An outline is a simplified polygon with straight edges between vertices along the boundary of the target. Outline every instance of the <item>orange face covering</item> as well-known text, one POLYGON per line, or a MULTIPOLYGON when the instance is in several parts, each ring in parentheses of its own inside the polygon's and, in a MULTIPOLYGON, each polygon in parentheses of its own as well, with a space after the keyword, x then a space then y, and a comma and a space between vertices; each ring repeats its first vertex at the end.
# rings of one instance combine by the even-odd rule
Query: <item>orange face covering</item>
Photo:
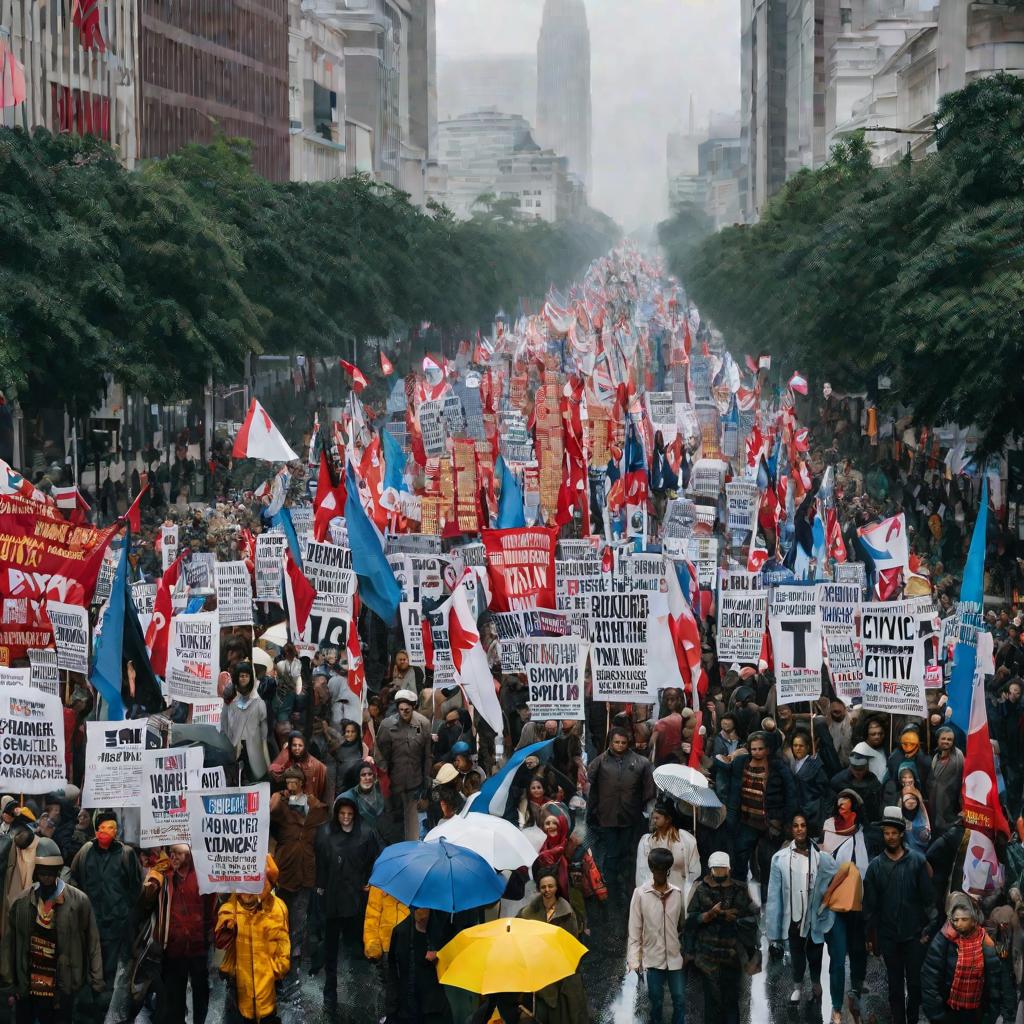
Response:
POLYGON ((101 849, 107 850, 111 845, 117 834, 117 824, 113 821, 109 820, 101 823, 96 829, 96 840, 101 849))
POLYGON ((913 731, 905 734, 901 737, 900 745, 904 753, 909 757, 913 757, 918 752, 920 745, 919 737, 913 731))

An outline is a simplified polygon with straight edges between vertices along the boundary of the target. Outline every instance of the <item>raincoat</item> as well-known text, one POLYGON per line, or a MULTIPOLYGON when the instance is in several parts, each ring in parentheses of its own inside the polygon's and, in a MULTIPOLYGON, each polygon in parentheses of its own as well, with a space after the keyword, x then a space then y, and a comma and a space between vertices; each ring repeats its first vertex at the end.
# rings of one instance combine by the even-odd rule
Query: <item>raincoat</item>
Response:
POLYGON ((390 950, 392 934, 396 926, 409 916, 409 908, 375 886, 370 886, 365 914, 363 932, 364 954, 368 960, 378 960, 390 950))

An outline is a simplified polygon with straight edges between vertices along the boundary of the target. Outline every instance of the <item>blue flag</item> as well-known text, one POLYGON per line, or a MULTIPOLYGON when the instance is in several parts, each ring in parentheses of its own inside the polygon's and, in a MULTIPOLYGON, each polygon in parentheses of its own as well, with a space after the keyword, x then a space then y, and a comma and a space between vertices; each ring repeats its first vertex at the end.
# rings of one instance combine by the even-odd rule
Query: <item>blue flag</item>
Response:
POLYGON ((281 530, 285 535, 294 560, 301 569, 303 564, 301 548, 293 523, 289 509, 283 507, 272 516, 272 524, 281 530))
POLYGON ((983 578, 986 542, 988 499, 987 478, 983 478, 978 514, 963 575, 958 610, 957 641, 954 650, 954 662, 948 691, 952 723, 966 734, 969 730, 971 701, 977 654, 977 630, 983 626, 983 578))
POLYGON ((390 625, 395 619, 401 599, 401 589, 384 554, 380 535, 365 513, 359 498, 359 489, 351 461, 346 461, 347 493, 345 508, 345 518, 354 569, 357 575, 359 595, 368 607, 386 623, 390 625))
POLYGON ((381 431, 385 466, 383 485, 385 489, 392 488, 397 492, 402 492, 407 490, 403 476, 406 463, 406 456, 401 447, 385 426, 381 431))
POLYGON ((100 628, 95 640, 91 683, 108 705, 107 720, 124 720, 125 712, 121 695, 123 642, 125 617, 125 604, 127 597, 128 553, 131 535, 126 531, 109 597, 100 617, 100 628))
POLYGON ((519 767, 531 755, 538 756, 540 760, 545 760, 539 755, 555 741, 551 739, 529 745, 514 752, 509 758, 505 766, 496 774, 486 779, 469 809, 473 812, 493 814, 499 816, 504 815, 512 783, 519 767))
POLYGON ((496 528, 501 529, 522 528, 526 526, 523 493, 517 478, 505 465, 503 458, 499 456, 497 464, 497 473, 500 485, 499 505, 496 528))

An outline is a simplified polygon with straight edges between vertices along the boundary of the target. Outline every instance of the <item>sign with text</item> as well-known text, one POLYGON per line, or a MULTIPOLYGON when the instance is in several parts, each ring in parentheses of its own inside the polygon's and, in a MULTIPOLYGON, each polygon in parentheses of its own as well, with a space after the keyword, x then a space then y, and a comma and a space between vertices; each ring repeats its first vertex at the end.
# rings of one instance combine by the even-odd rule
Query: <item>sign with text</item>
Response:
POLYGON ((490 607, 495 611, 508 611, 539 607, 552 609, 556 608, 555 591, 555 550, 558 528, 526 527, 517 529, 484 530, 481 535, 487 551, 491 598, 490 607))
POLYGON ((817 608, 816 589, 812 587, 779 587, 772 592, 769 610, 769 626, 773 652, 778 704, 787 704, 815 700, 821 693, 822 646, 821 623, 817 608))
POLYGON ((264 783, 252 787, 194 791, 189 797, 188 838, 201 894, 229 892, 260 894, 263 888, 269 838, 269 813, 270 791, 268 784, 264 783))
POLYGON ((83 607, 50 601, 46 605, 46 611, 53 629, 59 669, 88 674, 89 631, 88 610, 83 607))
POLYGON ((39 690, 29 685, 0 685, 0 790, 10 793, 40 794, 63 788, 66 782, 63 706, 59 697, 39 690))
POLYGON ((650 599, 647 593, 592 595, 590 599, 591 661, 594 700, 653 702, 648 682, 648 623, 650 612, 650 599))
POLYGON ((719 661, 727 664, 733 662, 757 665, 760 656, 767 616, 767 592, 760 588, 760 577, 756 574, 737 571, 723 572, 721 576, 717 606, 718 631, 717 636, 719 661))
POLYGON ((255 568, 255 580, 256 600, 280 604, 284 549, 287 545, 287 538, 282 532, 261 533, 256 539, 255 568))
POLYGON ((215 573, 217 596, 217 612, 221 628, 235 626, 253 624, 253 594, 251 577, 246 563, 242 561, 217 563, 215 573))
POLYGON ((197 746, 167 749, 143 749, 142 754, 141 820, 140 845, 143 849, 190 841, 187 793, 189 788, 190 774, 203 768, 203 749, 197 746))
POLYGON ((82 792, 82 807, 89 808, 139 806, 143 785, 143 756, 146 729, 144 721, 86 721, 86 769, 82 792))
POLYGON ((195 699, 211 699, 217 696, 217 675, 219 660, 219 621, 216 613, 199 613, 190 615, 177 615, 172 618, 168 652, 166 682, 168 697, 188 703, 195 699))
POLYGON ((537 637, 524 640, 518 644, 520 658, 527 677, 529 706, 534 720, 584 720, 584 672, 587 654, 587 645, 574 638, 537 637))
POLYGON ((866 604, 862 607, 863 681, 863 705, 865 709, 892 713, 925 716, 927 712, 924 691, 924 667, 918 635, 919 607, 909 601, 866 604))

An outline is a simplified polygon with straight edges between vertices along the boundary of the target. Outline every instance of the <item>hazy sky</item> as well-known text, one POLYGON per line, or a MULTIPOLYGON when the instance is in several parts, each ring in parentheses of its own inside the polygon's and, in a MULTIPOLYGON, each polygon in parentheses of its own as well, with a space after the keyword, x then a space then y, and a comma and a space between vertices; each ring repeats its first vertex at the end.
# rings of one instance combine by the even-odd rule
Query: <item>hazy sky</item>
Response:
MULTIPOLYGON (((592 204, 615 217, 627 231, 654 222, 666 213, 665 138, 669 131, 685 128, 689 96, 693 92, 698 126, 706 125, 709 110, 728 112, 739 109, 739 0, 586 0, 591 40, 593 131, 593 165, 592 204)), ((535 52, 544 0, 436 0, 438 65, 447 58, 535 52)))

